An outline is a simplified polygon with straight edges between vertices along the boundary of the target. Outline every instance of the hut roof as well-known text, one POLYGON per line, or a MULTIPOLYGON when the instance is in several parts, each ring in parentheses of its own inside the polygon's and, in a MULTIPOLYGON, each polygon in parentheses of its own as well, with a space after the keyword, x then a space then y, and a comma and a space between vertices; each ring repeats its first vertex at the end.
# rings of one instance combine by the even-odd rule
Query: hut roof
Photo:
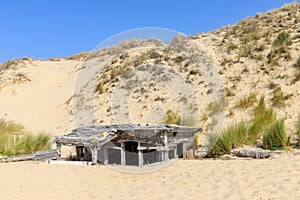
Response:
POLYGON ((153 135, 155 135, 159 132, 165 130, 169 132, 184 133, 194 133, 203 129, 199 128, 195 128, 191 127, 168 124, 153 125, 145 126, 133 124, 117 124, 113 125, 86 126, 78 128, 73 130, 70 134, 59 136, 54 136, 54 143, 61 143, 67 145, 92 145, 96 143, 105 143, 110 141, 117 137, 117 133, 121 131, 122 132, 131 132, 133 136, 135 132, 144 131, 153 131, 153 135))

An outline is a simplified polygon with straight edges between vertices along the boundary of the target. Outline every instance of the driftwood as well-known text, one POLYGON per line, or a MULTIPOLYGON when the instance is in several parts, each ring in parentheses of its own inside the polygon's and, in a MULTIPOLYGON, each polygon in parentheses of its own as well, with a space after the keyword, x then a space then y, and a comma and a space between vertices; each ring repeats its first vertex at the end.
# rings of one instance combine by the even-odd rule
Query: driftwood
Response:
POLYGON ((271 156, 269 152, 258 150, 234 150, 230 153, 233 155, 240 157, 248 157, 257 159, 268 158, 271 156))
POLYGON ((0 163, 3 162, 10 162, 27 161, 33 160, 36 161, 43 161, 51 159, 57 159, 59 156, 57 150, 50 150, 46 151, 41 151, 30 154, 25 155, 13 156, 2 158, 0 158, 0 163))

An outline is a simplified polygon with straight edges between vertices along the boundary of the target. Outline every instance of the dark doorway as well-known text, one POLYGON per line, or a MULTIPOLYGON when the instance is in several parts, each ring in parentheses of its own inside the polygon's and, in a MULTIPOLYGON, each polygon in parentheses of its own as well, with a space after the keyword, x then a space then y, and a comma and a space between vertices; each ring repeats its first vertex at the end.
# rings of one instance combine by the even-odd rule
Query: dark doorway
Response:
POLYGON ((183 143, 179 143, 178 145, 177 143, 177 157, 179 158, 183 158, 183 143))
POLYGON ((139 165, 138 154, 138 149, 137 151, 138 143, 136 142, 125 142, 125 159, 126 165, 133 165, 137 166, 139 165))
POLYGON ((83 152, 84 147, 82 146, 76 146, 76 161, 83 161, 84 159, 84 150, 83 152))
POLYGON ((121 151, 120 149, 108 148, 107 150, 108 164, 114 164, 121 165, 121 151))

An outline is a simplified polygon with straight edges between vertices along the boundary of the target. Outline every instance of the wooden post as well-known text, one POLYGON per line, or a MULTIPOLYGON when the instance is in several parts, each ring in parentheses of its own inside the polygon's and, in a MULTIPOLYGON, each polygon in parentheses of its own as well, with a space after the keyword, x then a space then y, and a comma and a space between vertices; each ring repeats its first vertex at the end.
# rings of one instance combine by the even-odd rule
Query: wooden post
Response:
POLYGON ((88 159, 87 155, 88 151, 86 147, 83 148, 84 157, 84 161, 88 161, 88 159))
POLYGON ((58 152, 58 158, 60 161, 61 157, 61 143, 56 143, 56 148, 58 152))
POLYGON ((101 148, 103 149, 104 159, 104 164, 108 164, 108 149, 106 148, 101 148))
POLYGON ((121 165, 125 165, 126 164, 125 161, 125 147, 124 142, 121 142, 121 165))
MULTIPOLYGON (((138 155, 139 163, 139 167, 143 166, 143 154, 141 150, 138 150, 138 155)), ((138 149, 140 146, 140 142, 138 142, 138 149)))
MULTIPOLYGON (((168 157, 169 159, 168 154, 169 150, 165 150, 167 151, 163 151, 163 161, 165 161, 169 160, 168 157)), ((164 143, 165 147, 168 147, 167 133, 165 131, 164 133, 164 143)))
POLYGON ((168 142, 167 137, 167 135, 165 131, 164 134, 164 145, 167 147, 168 142))
POLYGON ((183 143, 183 159, 186 159, 186 143, 183 143))
POLYGON ((97 164, 97 149, 94 145, 94 147, 91 147, 92 155, 92 164, 97 164))

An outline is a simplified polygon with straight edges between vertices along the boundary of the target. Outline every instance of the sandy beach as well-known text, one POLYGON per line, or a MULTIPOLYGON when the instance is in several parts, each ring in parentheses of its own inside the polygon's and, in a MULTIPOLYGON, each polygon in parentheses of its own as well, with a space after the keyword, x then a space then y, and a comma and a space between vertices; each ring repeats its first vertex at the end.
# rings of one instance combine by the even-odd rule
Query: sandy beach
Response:
POLYGON ((27 162, 0 164, 0 199, 110 199, 297 199, 300 195, 300 157, 288 154, 277 159, 267 160, 180 160, 167 167, 155 172, 149 173, 136 174, 120 172, 106 166, 100 166, 51 165, 46 163, 27 162))
MULTIPOLYGON (((179 160, 154 172, 134 173, 123 172, 104 165, 56 165, 45 162, 22 162, 0 163, 0 200, 19 199, 64 199, 202 199, 243 199, 247 200, 288 199, 300 199, 300 150, 300 118, 300 7, 297 2, 266 13, 259 13, 232 25, 224 26, 217 30, 201 33, 186 37, 182 40, 175 39, 173 45, 168 46, 152 39, 146 42, 138 40, 128 41, 114 47, 91 52, 90 57, 85 53, 43 60, 26 57, 6 62, 0 65, 0 120, 21 124, 27 132, 35 136, 42 132, 54 136, 69 134, 74 129, 84 125, 99 125, 119 123, 124 114, 126 121, 129 117, 133 123, 145 125, 153 123, 184 124, 181 106, 188 108, 188 117, 185 122, 204 130, 197 135, 196 146, 206 148, 205 137, 210 132, 226 133, 225 129, 236 124, 246 124, 238 141, 229 145, 232 148, 250 148, 255 150, 262 147, 266 149, 285 149, 278 158, 266 159, 209 159, 179 160), (265 100, 264 109, 258 114, 267 113, 266 108, 272 111, 269 118, 259 117, 261 123, 255 123, 255 111, 259 106, 259 99, 265 100), (274 139, 281 142, 264 146, 263 138, 273 132, 280 136, 274 139), (167 116, 168 111, 174 111, 174 116, 179 116, 181 122, 162 122, 167 116), (178 72, 178 81, 172 82, 175 76, 164 76, 163 71, 170 73, 174 71, 178 72), (147 72, 152 81, 138 76, 134 71, 147 72), (188 91, 186 96, 177 96, 183 91, 188 91), (277 126, 277 121, 282 120, 282 126, 277 126), (217 129, 219 124, 224 125, 221 130, 217 129), (195 47, 200 48, 197 57, 195 47), (123 78, 125 85, 119 85, 123 78), (119 88, 127 88, 128 93, 119 88), (159 67, 162 71, 153 71, 159 67)), ((62 146, 62 158, 74 157, 76 148, 62 146)), ((157 138, 164 142, 164 149, 168 144, 168 139, 157 133, 157 138)), ((13 142, 19 138, 20 132, 11 131, 13 142)), ((82 141, 88 141, 96 147, 95 138, 88 140, 83 136, 82 141)), ((105 130, 100 138, 112 136, 105 130)), ((143 171, 143 168, 131 167, 132 171, 143 171)), ((72 19, 68 24, 82 24, 72 19)), ((0 156, 13 155, 3 151, 0 156)), ((11 24, 21 30, 20 25, 11 24)), ((26 14, 31 13, 22 7, 26 14)), ((190 3, 194 8, 196 3, 190 3)), ((31 24, 26 21, 25 26, 31 24)), ((83 30, 95 30, 89 28, 83 30)), ((35 31, 39 29, 30 28, 35 31)))

